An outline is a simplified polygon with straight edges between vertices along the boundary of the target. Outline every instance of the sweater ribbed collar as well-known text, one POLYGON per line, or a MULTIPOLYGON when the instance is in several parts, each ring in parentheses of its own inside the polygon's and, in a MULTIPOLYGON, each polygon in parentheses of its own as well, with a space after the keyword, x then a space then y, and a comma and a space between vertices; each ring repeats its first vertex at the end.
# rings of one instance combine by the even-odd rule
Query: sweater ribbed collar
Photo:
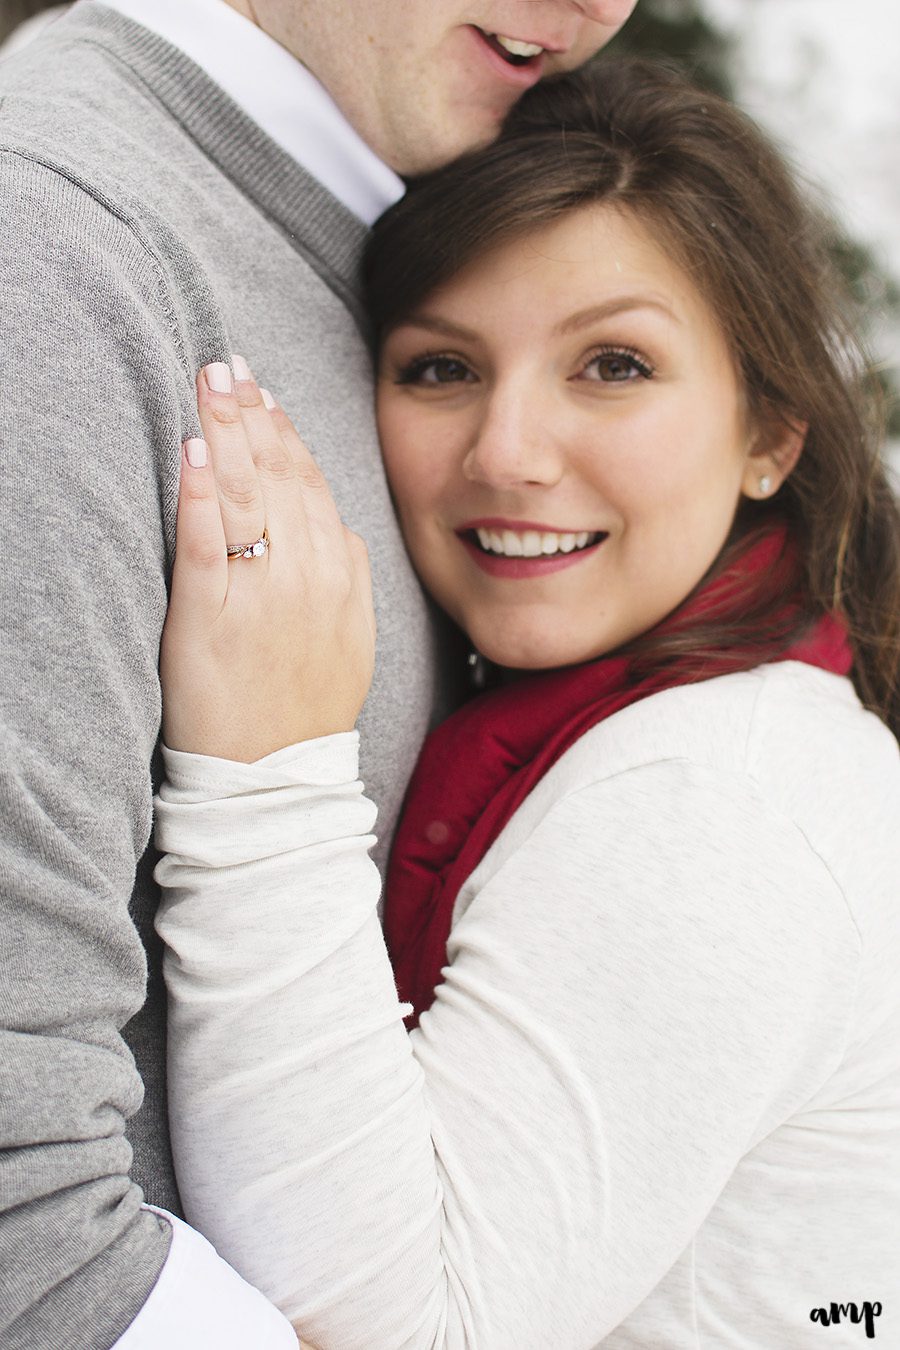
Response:
POLYGON ((129 17, 171 43, 204 70, 266 133, 368 226, 404 194, 404 183, 366 144, 316 77, 285 48, 225 0, 101 0, 109 8, 129 17))
POLYGON ((103 47, 144 86, 144 92, 157 99, 216 165, 251 199, 323 273, 330 272, 341 288, 359 297, 359 261, 368 228, 280 146, 187 56, 157 34, 99 2, 77 6, 42 38, 43 44, 89 43, 103 47))

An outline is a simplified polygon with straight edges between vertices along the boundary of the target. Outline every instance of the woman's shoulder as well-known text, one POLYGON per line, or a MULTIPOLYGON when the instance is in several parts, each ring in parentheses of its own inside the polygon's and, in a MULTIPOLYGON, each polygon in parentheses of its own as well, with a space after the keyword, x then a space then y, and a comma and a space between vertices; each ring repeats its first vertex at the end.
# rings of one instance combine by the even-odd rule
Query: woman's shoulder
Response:
POLYGON ((596 845, 601 852, 610 830, 638 835, 649 818, 659 822, 675 815, 686 830, 688 821, 699 822, 708 845, 728 849, 726 818, 752 845, 753 857, 771 856, 777 836, 796 858, 806 854, 824 868, 853 911, 874 903, 895 916, 900 865, 900 747, 881 719, 863 708, 850 681, 802 663, 783 662, 656 693, 588 729, 548 771, 510 821, 484 861, 493 872, 551 817, 561 843, 569 837, 569 814, 583 823, 592 813, 597 820, 596 845))
POLYGON ((826 767, 828 780, 842 773, 869 781, 874 773, 882 783, 893 779, 900 789, 900 752, 896 741, 879 718, 862 707, 850 680, 798 662, 782 662, 653 694, 590 729, 569 752, 562 771, 589 781, 667 760, 684 760, 726 773, 743 774, 779 796, 788 795, 791 782, 802 778, 806 792, 810 774, 826 767))
POLYGON ((859 929, 883 932, 890 916, 895 924, 900 858, 900 749, 883 722, 862 707, 850 681, 800 663, 784 662, 654 694, 590 729, 554 766, 526 804, 525 817, 518 824, 523 835, 548 813, 571 803, 631 801, 631 814, 618 822, 625 831, 640 802, 639 816, 679 814, 682 820, 701 819, 711 846, 728 849, 728 821, 751 840, 757 856, 774 851, 776 838, 787 865, 806 854, 841 893, 859 929))

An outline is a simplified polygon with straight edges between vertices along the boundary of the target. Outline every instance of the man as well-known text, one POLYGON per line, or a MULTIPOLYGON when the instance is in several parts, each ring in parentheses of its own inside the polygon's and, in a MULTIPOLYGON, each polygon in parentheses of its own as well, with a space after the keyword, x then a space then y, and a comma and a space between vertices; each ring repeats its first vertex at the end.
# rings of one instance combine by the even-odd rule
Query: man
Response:
MULTIPOLYGON (((626 18, 635 0, 211 0, 84 0, 23 52, 0 65, 0 180, 6 205, 0 275, 4 364, 0 435, 7 478, 0 707, 2 818, 2 1171, 0 1341, 7 1350, 293 1345, 289 1323, 179 1220, 166 1123, 163 995, 152 923, 157 900, 148 845, 160 708, 156 666, 172 547, 182 441, 196 434, 194 373, 211 361, 226 382, 242 372, 238 351, 301 427, 327 475, 347 523, 368 540, 379 614, 379 668, 364 716, 367 785, 381 807, 381 849, 387 848, 403 787, 439 691, 428 614, 404 554, 379 466, 356 273, 367 225, 402 192, 402 180, 493 136, 517 96, 544 74, 574 67, 600 47, 626 18), (168 1213, 143 1208, 141 1189, 168 1213)), ((224 483, 239 519, 243 484, 224 483)))

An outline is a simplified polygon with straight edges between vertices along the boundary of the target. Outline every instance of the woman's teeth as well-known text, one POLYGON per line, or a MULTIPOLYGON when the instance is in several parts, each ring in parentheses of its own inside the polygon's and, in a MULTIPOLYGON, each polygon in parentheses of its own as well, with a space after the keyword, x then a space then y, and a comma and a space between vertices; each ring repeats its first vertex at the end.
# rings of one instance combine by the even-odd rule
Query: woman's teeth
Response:
POLYGON ((576 533, 564 533, 529 531, 519 533, 507 530, 496 531, 479 528, 475 531, 481 547, 484 551, 508 557, 529 557, 548 556, 558 553, 569 553, 577 549, 582 549, 595 542, 601 537, 599 533, 582 532, 576 533))

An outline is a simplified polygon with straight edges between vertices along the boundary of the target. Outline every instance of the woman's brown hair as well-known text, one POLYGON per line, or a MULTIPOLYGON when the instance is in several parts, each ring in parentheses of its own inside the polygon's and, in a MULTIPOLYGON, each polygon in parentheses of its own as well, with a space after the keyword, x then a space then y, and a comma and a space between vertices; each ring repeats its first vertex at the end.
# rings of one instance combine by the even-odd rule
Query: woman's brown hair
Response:
POLYGON ((0 41, 4 40, 22 22, 45 10, 54 7, 59 0, 1 0, 0 5, 0 41))
POLYGON ((778 153, 753 122, 725 100, 697 89, 682 76, 654 62, 608 59, 585 71, 531 91, 512 114, 499 141, 413 183, 406 197, 376 224, 366 258, 367 297, 377 337, 384 334, 475 257, 589 204, 610 204, 646 223, 692 279, 715 313, 742 373, 749 408, 757 426, 807 425, 803 454, 780 490, 766 502, 743 502, 715 572, 728 568, 756 532, 775 519, 785 521, 799 551, 798 604, 789 608, 788 621, 772 626, 772 615, 787 612, 775 578, 759 577, 739 622, 722 626, 712 619, 658 642, 651 633, 630 648, 641 674, 675 657, 694 656, 697 678, 774 658, 825 612, 837 610, 847 622, 854 653, 854 682, 863 701, 900 734, 900 512, 880 457, 879 396, 854 329, 851 302, 829 258, 834 226, 806 199, 778 153))

